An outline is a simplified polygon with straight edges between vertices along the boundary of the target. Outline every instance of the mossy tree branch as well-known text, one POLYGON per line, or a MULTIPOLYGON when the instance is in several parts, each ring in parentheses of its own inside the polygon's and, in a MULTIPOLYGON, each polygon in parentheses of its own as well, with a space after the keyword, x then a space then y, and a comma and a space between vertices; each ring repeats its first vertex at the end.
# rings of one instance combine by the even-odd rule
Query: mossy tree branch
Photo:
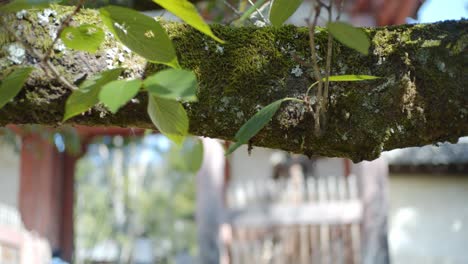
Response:
MULTIPOLYGON (((303 105, 293 102, 284 104, 268 126, 250 141, 253 145, 274 148, 311 155, 348 157, 355 161, 374 159, 384 150, 435 143, 441 141, 455 141, 458 137, 468 135, 468 113, 467 66, 468 22, 464 20, 422 25, 408 25, 366 30, 372 41, 370 56, 364 56, 337 43, 333 45, 332 74, 365 74, 383 77, 374 81, 331 83, 326 127, 319 138, 314 133, 314 118, 303 105)), ((243 123, 262 107, 280 98, 289 97, 303 98, 308 86, 314 82, 307 28, 290 27, 272 28, 213 26, 215 34, 225 40, 227 44, 221 45, 184 24, 167 24, 166 27, 175 44, 182 67, 194 70, 199 79, 198 102, 185 105, 190 117, 191 134, 230 140, 243 123)), ((33 74, 20 94, 0 111, 0 125, 13 124, 39 124, 56 126, 61 124, 65 101, 70 91, 38 69, 33 74)), ((52 62, 67 79, 74 81, 86 75, 90 76, 109 67, 122 66, 127 68, 126 77, 142 77, 161 68, 161 66, 147 64, 143 59, 127 51, 109 35, 103 48, 94 55, 68 50, 56 51, 51 57, 52 62)), ((103 106, 97 106, 84 115, 74 118, 67 123, 94 126, 112 126, 154 128, 146 113, 146 97, 142 94, 113 116, 103 106)), ((40 25, 34 22, 34 12, 30 11, 27 21, 11 15, 7 26, 11 27, 36 49, 44 51, 50 43, 49 31, 54 30, 54 25, 40 25)), ((16 44, 6 31, 0 30, 0 76, 5 76, 14 59, 9 48, 16 44)), ((323 28, 316 36, 317 53, 321 67, 325 64, 327 33, 323 28)), ((73 24, 88 23, 101 24, 95 11, 86 10, 74 18, 73 24)), ((20 63, 34 66, 39 61, 28 53, 20 63)), ((71 10, 56 7, 59 18, 71 10)))

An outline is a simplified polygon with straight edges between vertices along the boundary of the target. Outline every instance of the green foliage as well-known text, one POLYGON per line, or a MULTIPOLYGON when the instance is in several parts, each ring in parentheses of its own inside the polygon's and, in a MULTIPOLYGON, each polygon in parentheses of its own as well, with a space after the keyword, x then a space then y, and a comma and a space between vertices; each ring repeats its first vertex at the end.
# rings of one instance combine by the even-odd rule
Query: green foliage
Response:
POLYGON ((0 5, 0 11, 5 12, 17 12, 24 9, 29 9, 34 8, 39 9, 48 7, 51 3, 58 3, 61 1, 40 0, 14 0, 4 5, 0 5))
MULTIPOLYGON (((328 80, 332 82, 336 82, 355 81, 361 81, 370 80, 379 79, 380 77, 368 75, 338 75, 336 76, 329 76, 328 80)), ((327 79, 323 78, 324 81, 327 79)))
POLYGON ((243 144, 245 144, 253 137, 272 119, 274 115, 278 110, 284 101, 293 100, 299 100, 294 98, 285 98, 276 101, 270 104, 263 108, 248 120, 239 130, 236 134, 234 138, 236 140, 235 144, 231 145, 227 151, 226 156, 230 154, 243 144))
POLYGON ((304 0, 274 0, 270 11, 270 22, 275 26, 280 26, 296 11, 303 1, 304 0))
POLYGON ((176 68, 180 68, 174 47, 169 37, 166 32, 156 20, 134 10, 122 7, 112 6, 108 6, 100 9, 101 18, 107 26, 121 42, 133 51, 151 62, 160 63, 176 68))
POLYGON ((14 70, 3 79, 0 84, 0 108, 1 108, 17 95, 21 89, 28 78, 30 74, 35 68, 29 67, 21 67, 23 68, 18 68, 14 70))
POLYGON ((327 25, 328 30, 333 36, 335 38, 343 44, 365 55, 368 55, 368 51, 370 46, 370 42, 365 32, 361 29, 352 26, 352 25, 342 22, 329 22, 327 25))
POLYGON ((159 97, 176 100, 193 101, 197 100, 196 94, 197 90, 197 81, 196 77, 194 73, 190 71, 178 69, 168 69, 156 73, 149 77, 144 80, 144 87, 152 94, 159 97))
MULTIPOLYGON (((197 144, 197 138, 187 138, 182 148, 171 143, 161 135, 151 135, 145 138, 126 138, 122 145, 114 145, 107 140, 98 140, 91 144, 86 155, 77 162, 77 168, 75 176, 76 200, 74 207, 76 218, 74 222, 76 233, 76 250, 90 252, 106 241, 115 241, 122 252, 132 252, 135 236, 144 231, 146 237, 150 238, 158 248, 158 263, 170 263, 177 254, 187 248, 194 254, 197 248, 196 226, 195 222, 196 180, 194 173, 185 170, 185 157, 197 144), (159 246, 171 241, 168 247, 159 246)), ((90 263, 91 259, 82 259, 78 258, 74 261, 81 263, 90 263)), ((114 262, 123 263, 129 260, 122 256, 114 262)))
POLYGON ((101 90, 99 94, 99 100, 106 105, 111 112, 115 114, 118 110, 120 108, 123 106, 137 94, 142 85, 141 80, 115 80, 117 81, 112 81, 104 85, 101 90))
POLYGON ((101 28, 94 25, 85 24, 77 27, 66 27, 62 32, 60 36, 61 39, 67 47, 72 49, 84 51, 92 53, 96 52, 104 40, 105 36, 104 32, 101 28))
POLYGON ((152 121, 158 130, 177 144, 181 145, 188 133, 189 126, 189 122, 187 114, 181 103, 177 101, 158 97, 153 95, 149 93, 148 104, 147 110, 150 117, 152 121))
POLYGON ((170 12, 177 16, 188 24, 203 33, 209 36, 220 43, 224 43, 224 41, 215 36, 210 27, 204 22, 202 17, 201 17, 193 4, 186 0, 170 0, 172 1, 164 0, 152 0, 170 12))
POLYGON ((99 102, 98 96, 101 90, 102 86, 118 78, 124 69, 118 68, 106 71, 105 71, 89 79, 84 81, 80 86, 78 90, 74 90, 68 98, 66 102, 65 108, 65 112, 63 121, 67 120, 74 116, 78 115, 92 107, 99 102))

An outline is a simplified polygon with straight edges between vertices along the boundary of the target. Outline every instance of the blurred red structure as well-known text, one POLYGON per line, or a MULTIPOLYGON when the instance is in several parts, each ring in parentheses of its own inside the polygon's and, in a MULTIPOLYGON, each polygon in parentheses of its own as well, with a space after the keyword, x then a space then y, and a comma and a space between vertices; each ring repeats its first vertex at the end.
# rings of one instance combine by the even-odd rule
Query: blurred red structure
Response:
MULTIPOLYGON (((63 259, 71 261, 73 256, 74 242, 73 222, 74 214, 73 210, 75 193, 74 178, 75 165, 80 156, 73 156, 65 152, 59 152, 56 147, 36 134, 26 134, 18 126, 8 126, 22 137, 19 201, 19 210, 26 229, 35 231, 48 240, 52 249, 60 249, 63 259)), ((143 135, 144 130, 113 127, 91 127, 77 126, 76 128, 81 140, 82 151, 80 155, 84 154, 88 143, 97 136, 109 135, 134 136, 143 135)))

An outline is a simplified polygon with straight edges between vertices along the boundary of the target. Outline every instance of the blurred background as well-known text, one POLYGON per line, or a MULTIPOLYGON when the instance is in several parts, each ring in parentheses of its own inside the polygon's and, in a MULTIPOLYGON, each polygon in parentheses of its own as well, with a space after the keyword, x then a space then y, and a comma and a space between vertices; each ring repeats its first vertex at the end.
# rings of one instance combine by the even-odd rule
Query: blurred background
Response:
MULTIPOLYGON (((222 140, 190 138, 181 146, 176 146, 160 134, 138 129, 70 127, 55 129, 37 126, 11 126, 0 128, 0 264, 33 263, 127 263, 144 264, 155 263, 200 264, 223 263, 333 263, 463 264, 468 263, 468 153, 468 138, 460 138, 457 144, 442 143, 437 145, 395 150, 385 153, 376 161, 355 164, 345 159, 315 157, 311 159, 271 149, 254 148, 250 156, 245 146, 226 159, 223 150, 230 145, 222 140)), ((426 0, 415 4, 403 21, 394 20, 391 24, 429 22, 467 17, 468 0, 426 0)), ((204 18, 214 22, 231 23, 256 1, 227 1, 195 1, 204 18)), ((134 7, 154 16, 160 15, 173 20, 173 15, 158 9, 151 1, 129 0, 111 1, 89 1, 89 8, 112 3, 134 7)), ((357 25, 370 26, 380 24, 378 9, 363 8, 357 13, 350 12, 343 18, 357 25)), ((306 1, 287 23, 302 24, 310 9, 310 1, 306 1)))

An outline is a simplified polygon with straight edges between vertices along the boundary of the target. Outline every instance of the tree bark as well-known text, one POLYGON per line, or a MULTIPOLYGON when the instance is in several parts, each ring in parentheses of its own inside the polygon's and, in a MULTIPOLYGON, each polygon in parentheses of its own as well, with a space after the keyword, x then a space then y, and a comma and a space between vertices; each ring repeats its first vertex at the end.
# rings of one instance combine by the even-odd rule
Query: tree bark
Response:
MULTIPOLYGON (((444 141, 455 142, 459 137, 468 135, 468 116, 467 65, 468 21, 463 20, 421 25, 410 25, 365 29, 372 43, 368 57, 335 42, 333 48, 332 75, 347 74, 365 74, 379 76, 379 80, 354 82, 339 82, 331 84, 329 97, 330 103, 326 116, 326 126, 320 136, 314 135, 314 117, 299 103, 284 103, 267 127, 251 140, 252 145, 281 149, 310 156, 314 155, 344 157, 357 161, 376 159, 383 150, 429 144, 444 141)), ((189 114, 191 134, 231 140, 240 126, 262 107, 280 98, 289 97, 303 98, 308 86, 313 83, 309 43, 307 28, 288 26, 278 28, 236 27, 213 25, 214 33, 227 42, 222 45, 184 24, 167 23, 165 26, 175 45, 182 68, 192 69, 199 79, 198 102, 184 105, 189 114)), ((8 124, 39 124, 57 126, 62 124, 65 100, 71 92, 53 77, 38 69, 30 77, 25 87, 17 97, 0 110, 0 126, 8 124)), ((162 66, 150 64, 135 54, 126 52, 118 42, 108 35, 102 49, 94 55, 70 50, 54 51, 52 62, 62 76, 74 81, 84 76, 90 76, 107 68, 121 66, 128 68, 125 76, 141 78, 162 68, 162 66)), ((18 19, 15 15, 7 18, 9 23, 0 27, 0 76, 5 76, 15 59, 8 48, 14 44, 14 39, 2 28, 8 26, 30 45, 41 52, 51 44, 49 33, 57 28, 55 24, 38 25, 35 12, 29 10, 28 19, 18 19)), ((128 104, 113 116, 103 106, 97 106, 83 115, 72 119, 65 123, 93 126, 110 126, 154 128, 146 113, 146 95, 138 94, 137 100, 128 104)), ((74 19, 74 24, 87 23, 102 25, 96 11, 85 10, 74 19)), ((327 32, 321 28, 316 41, 320 64, 323 66, 325 59, 327 32)), ((20 64, 38 66, 38 59, 27 52, 20 64)), ((49 21, 63 17, 70 9, 56 7, 57 15, 49 21)))

